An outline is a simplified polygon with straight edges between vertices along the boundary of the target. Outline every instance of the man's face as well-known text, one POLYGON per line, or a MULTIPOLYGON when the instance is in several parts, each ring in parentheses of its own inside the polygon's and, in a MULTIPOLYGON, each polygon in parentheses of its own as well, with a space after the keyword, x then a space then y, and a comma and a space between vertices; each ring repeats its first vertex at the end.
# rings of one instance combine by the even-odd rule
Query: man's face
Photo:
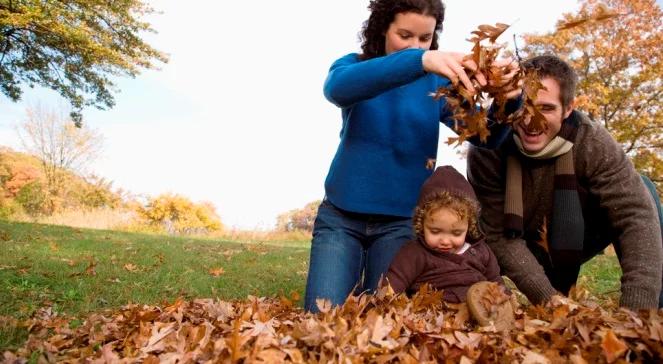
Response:
POLYGON ((560 94, 560 90, 558 82, 551 78, 545 78, 540 81, 545 88, 538 91, 534 104, 546 119, 547 130, 527 130, 527 125, 529 125, 529 119, 523 120, 514 124, 514 129, 520 140, 524 150, 530 153, 535 153, 540 151, 559 133, 563 120, 568 117, 573 109, 573 104, 568 105, 565 111, 562 106, 560 94))

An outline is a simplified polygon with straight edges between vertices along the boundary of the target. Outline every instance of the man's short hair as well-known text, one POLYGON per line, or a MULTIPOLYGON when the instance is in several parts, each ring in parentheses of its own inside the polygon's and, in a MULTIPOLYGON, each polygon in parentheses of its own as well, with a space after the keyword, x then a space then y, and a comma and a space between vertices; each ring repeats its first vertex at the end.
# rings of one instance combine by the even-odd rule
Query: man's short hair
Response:
POLYGON ((544 55, 531 58, 523 62, 523 68, 536 70, 537 74, 540 79, 549 78, 556 80, 560 88, 560 100, 564 111, 571 104, 575 96, 575 92, 577 81, 577 75, 571 66, 559 57, 552 55, 544 55))

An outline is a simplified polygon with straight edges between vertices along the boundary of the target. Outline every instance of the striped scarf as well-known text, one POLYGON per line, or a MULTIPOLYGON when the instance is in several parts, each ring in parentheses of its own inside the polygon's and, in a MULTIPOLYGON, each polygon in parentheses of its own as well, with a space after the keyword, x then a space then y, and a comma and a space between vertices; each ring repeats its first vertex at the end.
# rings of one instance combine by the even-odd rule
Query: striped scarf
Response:
MULTIPOLYGON (((584 235, 584 222, 580 200, 577 189, 573 157, 573 146, 580 121, 579 116, 574 110, 569 117, 564 120, 557 136, 542 150, 534 154, 530 154, 524 151, 519 139, 515 133, 513 139, 518 150, 528 158, 541 159, 555 158, 554 197, 553 210, 548 231, 548 252, 550 256, 552 265, 557 268, 568 266, 573 267, 581 265, 584 235)), ((522 172, 520 162, 516 155, 512 151, 507 158, 507 172, 504 213, 504 232, 507 238, 523 237, 523 213, 522 172)))

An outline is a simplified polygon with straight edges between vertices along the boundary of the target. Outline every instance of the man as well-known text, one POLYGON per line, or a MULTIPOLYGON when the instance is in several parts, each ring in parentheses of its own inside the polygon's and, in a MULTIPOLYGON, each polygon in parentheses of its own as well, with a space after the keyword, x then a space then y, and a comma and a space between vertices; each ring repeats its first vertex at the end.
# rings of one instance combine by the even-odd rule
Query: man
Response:
POLYGON ((534 304, 545 303, 557 294, 567 294, 576 281, 580 266, 612 243, 620 261, 622 272, 620 305, 633 309, 655 308, 659 306, 663 265, 663 252, 659 219, 653 198, 628 158, 604 127, 574 109, 573 101, 577 77, 569 65, 555 56, 540 56, 528 60, 523 66, 527 69, 535 69, 543 87, 538 92, 534 104, 544 117, 547 125, 543 130, 536 130, 528 118, 514 123, 512 135, 495 151, 471 147, 468 156, 468 178, 475 190, 482 205, 481 227, 500 264, 501 269, 534 304))

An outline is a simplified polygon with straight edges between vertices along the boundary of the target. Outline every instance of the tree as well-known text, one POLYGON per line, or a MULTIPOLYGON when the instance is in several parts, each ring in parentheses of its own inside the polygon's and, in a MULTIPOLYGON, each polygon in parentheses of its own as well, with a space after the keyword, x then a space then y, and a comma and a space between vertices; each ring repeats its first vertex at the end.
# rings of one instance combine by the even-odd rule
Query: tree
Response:
POLYGON ((302 209, 294 209, 279 215, 277 218, 277 230, 287 232, 299 230, 311 232, 313 230, 313 226, 317 213, 318 207, 322 201, 317 200, 306 204, 302 209))
POLYGON ((103 138, 99 133, 86 126, 76 127, 64 111, 48 110, 41 106, 34 106, 27 109, 27 118, 17 127, 17 132, 22 143, 27 152, 36 156, 41 160, 46 183, 46 189, 48 194, 52 199, 60 195, 64 186, 65 171, 80 172, 92 161, 97 158, 102 148, 103 138))
POLYGON ((663 103, 662 66, 663 47, 663 13, 654 0, 581 0, 578 14, 565 13, 559 22, 557 31, 541 35, 529 34, 524 36, 525 43, 524 52, 527 56, 549 53, 553 53, 567 60, 578 71, 579 79, 576 106, 589 114, 592 119, 602 123, 622 146, 627 155, 631 158, 636 168, 656 182, 660 192, 663 186, 663 118, 662 109, 663 103))
POLYGON ((81 109, 85 106, 94 106, 100 109, 109 108, 115 104, 111 91, 115 86, 108 76, 124 75, 134 77, 143 69, 154 68, 154 61, 167 62, 167 57, 140 39, 141 32, 154 32, 147 22, 141 21, 140 17, 154 12, 143 0, 104 1, 90 0, 68 0, 50 1, 28 0, 0 0, 0 90, 14 102, 20 99, 24 84, 30 87, 40 85, 55 90, 72 104, 73 110, 71 116, 77 125, 81 124, 81 109))

